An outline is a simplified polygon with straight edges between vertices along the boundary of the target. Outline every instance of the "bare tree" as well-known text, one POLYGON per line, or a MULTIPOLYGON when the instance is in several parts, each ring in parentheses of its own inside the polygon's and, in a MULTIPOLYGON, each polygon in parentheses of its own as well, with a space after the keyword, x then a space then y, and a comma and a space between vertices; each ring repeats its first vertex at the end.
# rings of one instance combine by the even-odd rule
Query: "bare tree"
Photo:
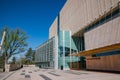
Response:
MULTIPOLYGON (((27 47, 27 45, 26 38, 27 40, 28 36, 26 36, 25 32, 21 31, 23 30, 17 29, 13 29, 11 30, 7 28, 5 28, 6 33, 2 48, 2 55, 5 54, 5 62, 8 63, 8 59, 13 55, 18 54, 24 52, 26 47, 27 47)), ((4 29, 1 31, 3 34, 4 29)))

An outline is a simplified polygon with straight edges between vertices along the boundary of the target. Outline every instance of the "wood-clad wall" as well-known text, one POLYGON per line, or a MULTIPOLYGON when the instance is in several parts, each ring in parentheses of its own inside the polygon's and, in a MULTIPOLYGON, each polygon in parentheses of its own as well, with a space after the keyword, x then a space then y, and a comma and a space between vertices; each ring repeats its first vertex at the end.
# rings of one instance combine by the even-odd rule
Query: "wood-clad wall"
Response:
POLYGON ((105 56, 99 58, 89 57, 86 58, 86 69, 95 70, 102 70, 115 71, 120 71, 120 53, 119 55, 105 56))

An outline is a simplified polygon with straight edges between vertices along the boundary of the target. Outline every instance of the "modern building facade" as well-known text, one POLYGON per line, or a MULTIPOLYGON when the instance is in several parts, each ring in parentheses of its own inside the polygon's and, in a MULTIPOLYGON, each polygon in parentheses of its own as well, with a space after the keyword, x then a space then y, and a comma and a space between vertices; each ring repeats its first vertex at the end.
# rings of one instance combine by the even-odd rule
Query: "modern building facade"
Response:
POLYGON ((67 0, 61 11, 60 10, 59 14, 54 21, 49 30, 49 39, 53 38, 51 37, 56 37, 57 40, 56 41, 57 45, 56 50, 57 50, 55 54, 57 54, 56 56, 56 60, 54 60, 58 63, 54 63, 57 65, 56 69, 60 69, 63 68, 64 70, 69 69, 82 69, 84 68, 92 70, 103 70, 116 71, 120 71, 120 34, 120 0, 67 0))
MULTIPOLYGON (((74 53, 78 52, 77 49, 76 45, 70 35, 71 35, 71 32, 69 31, 59 31, 58 35, 60 36, 58 37, 59 36, 53 37, 51 38, 47 41, 41 45, 36 48, 35 61, 37 66, 41 67, 42 68, 49 68, 58 69, 62 69, 67 70, 71 68, 72 69, 76 69, 76 68, 78 69, 79 67, 80 57, 72 56, 69 55, 74 52, 74 53), (75 66, 72 66, 73 65, 75 66)), ((83 59, 82 57, 81 59, 83 59)))

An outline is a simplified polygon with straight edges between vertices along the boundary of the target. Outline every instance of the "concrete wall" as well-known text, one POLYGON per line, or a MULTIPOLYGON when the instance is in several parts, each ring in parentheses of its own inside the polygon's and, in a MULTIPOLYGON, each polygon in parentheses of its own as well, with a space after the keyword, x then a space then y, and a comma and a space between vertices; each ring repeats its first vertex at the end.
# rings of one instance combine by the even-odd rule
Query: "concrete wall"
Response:
MULTIPOLYGON (((67 0, 66 4, 64 6, 60 12, 60 29, 63 30, 71 30, 72 35, 80 30, 84 28, 89 24, 96 20, 98 18, 105 14, 105 11, 108 12, 110 11, 110 9, 116 6, 119 0, 67 0)), ((110 21, 104 24, 93 30, 86 33, 85 34, 85 49, 87 50, 96 48, 101 47, 108 45, 114 44, 115 43, 119 43, 120 41, 120 36, 119 38, 120 30, 120 18, 118 17, 119 18, 110 21)), ((57 35, 57 28, 58 24, 57 24, 58 18, 56 17, 55 21, 54 21, 49 30, 49 38, 50 38, 57 35)))
POLYGON ((18 64, 10 64, 10 68, 9 71, 12 71, 22 68, 22 65, 18 64))
POLYGON ((120 43, 120 17, 118 17, 114 19, 100 26, 99 26, 96 28, 89 31, 84 34, 85 38, 85 50, 89 50, 92 49, 106 46, 118 43, 120 43))
POLYGON ((56 17, 56 18, 51 26, 49 30, 49 39, 55 36, 57 36, 57 31, 58 21, 58 17, 56 17))
MULTIPOLYGON (((72 35, 73 35, 77 32, 84 28, 89 24, 96 20, 98 18, 102 16, 103 15, 105 14, 103 13, 110 11, 110 9, 116 6, 119 0, 67 0, 67 1, 60 12, 60 26, 61 30, 70 30, 72 31, 72 35)), ((57 25, 57 17, 51 26, 49 31, 50 33, 50 37, 55 36, 57 31, 56 29, 57 25)))

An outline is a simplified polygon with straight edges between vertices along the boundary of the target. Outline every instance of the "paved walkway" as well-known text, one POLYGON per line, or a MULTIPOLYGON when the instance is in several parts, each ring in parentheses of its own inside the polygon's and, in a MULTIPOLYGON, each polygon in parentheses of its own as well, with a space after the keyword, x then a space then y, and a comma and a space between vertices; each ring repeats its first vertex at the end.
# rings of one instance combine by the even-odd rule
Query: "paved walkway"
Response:
POLYGON ((9 73, 2 72, 4 73, 0 72, 0 80, 8 74, 9 73))
POLYGON ((15 72, 0 72, 0 80, 4 79, 8 77, 14 73, 15 72))
POLYGON ((18 70, 12 74, 12 75, 5 79, 3 80, 120 80, 120 74, 110 73, 97 72, 87 71, 79 71, 71 70, 63 71, 59 70, 47 69, 40 69, 37 67, 25 67, 23 68, 19 70, 18 70))

